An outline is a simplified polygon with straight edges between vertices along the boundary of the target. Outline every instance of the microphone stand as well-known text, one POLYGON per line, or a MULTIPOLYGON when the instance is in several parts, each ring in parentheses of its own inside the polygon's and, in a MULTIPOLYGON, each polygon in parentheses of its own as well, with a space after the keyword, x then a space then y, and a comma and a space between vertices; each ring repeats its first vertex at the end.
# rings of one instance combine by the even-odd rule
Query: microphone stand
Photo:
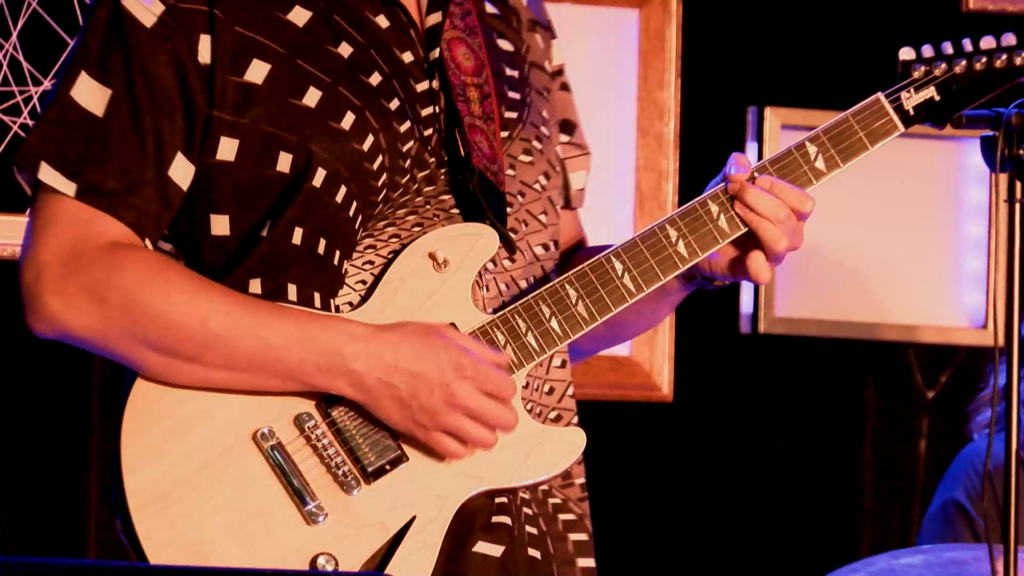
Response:
POLYGON ((984 134, 981 140, 982 156, 993 175, 992 186, 998 186, 998 174, 1008 173, 1008 214, 1006 264, 1006 297, 1004 322, 1006 354, 1006 389, 1004 413, 1005 430, 1004 484, 1002 537, 1004 558, 1003 575, 1017 576, 1018 524, 1018 479, 1020 396, 1021 248, 1022 244, 1021 217, 1022 188, 1020 178, 1024 176, 1024 165, 1019 172, 1017 164, 1023 159, 1019 131, 1024 124, 1024 113, 1011 109, 1007 111, 999 110, 990 128, 998 132, 984 134))

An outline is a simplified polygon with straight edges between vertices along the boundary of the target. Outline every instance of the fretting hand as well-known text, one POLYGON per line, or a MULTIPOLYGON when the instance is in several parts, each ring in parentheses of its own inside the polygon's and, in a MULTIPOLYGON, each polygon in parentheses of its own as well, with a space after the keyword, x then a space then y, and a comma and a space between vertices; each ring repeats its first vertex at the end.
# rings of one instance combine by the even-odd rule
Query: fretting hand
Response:
POLYGON ((776 266, 780 265, 788 254, 800 248, 804 239, 804 224, 814 211, 814 200, 806 191, 773 176, 759 176, 752 182, 747 181, 751 168, 749 160, 743 154, 733 153, 724 168, 706 190, 727 182, 727 190, 734 198, 734 209, 749 227, 752 234, 744 234, 698 263, 695 267, 704 276, 721 280, 733 281, 744 280, 763 285, 771 280, 776 266))

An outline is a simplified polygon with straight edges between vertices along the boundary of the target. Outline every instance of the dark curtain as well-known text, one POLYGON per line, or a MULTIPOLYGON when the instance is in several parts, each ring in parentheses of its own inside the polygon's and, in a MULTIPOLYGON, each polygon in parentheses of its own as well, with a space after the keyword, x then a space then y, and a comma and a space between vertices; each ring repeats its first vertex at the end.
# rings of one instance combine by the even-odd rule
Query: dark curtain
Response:
POLYGON ((16 262, 0 262, 0 323, 3 333, 0 358, 0 431, 3 449, 0 477, 0 554, 48 557, 127 559, 125 548, 114 528, 112 508, 120 416, 129 373, 116 364, 70 346, 33 337, 24 324, 18 287, 16 262))
MULTIPOLYGON (((678 313, 676 402, 669 404, 581 402, 581 422, 589 436, 586 455, 599 570, 607 574, 742 572, 768 566, 792 575, 822 574, 866 556, 913 545, 918 523, 945 468, 967 440, 965 408, 981 383, 988 350, 820 339, 739 335, 735 287, 689 297, 678 313)), ((742 150, 745 106, 768 105, 844 109, 892 83, 899 47, 1023 28, 1019 18, 961 14, 958 0, 873 0, 843 5, 805 0, 731 3, 698 0, 684 4, 683 123, 681 200, 687 201, 701 191, 732 151, 742 150)), ((69 346, 33 338, 23 324, 14 262, 0 262, 0 367, 0 446, 0 554, 86 558, 124 558, 112 520, 111 491, 118 473, 116 459, 120 410, 128 374, 120 367, 69 346)), ((25 198, 9 184, 9 170, 0 167, 0 211, 24 210, 25 198)), ((60 9, 54 0, 40 3, 60 9)))

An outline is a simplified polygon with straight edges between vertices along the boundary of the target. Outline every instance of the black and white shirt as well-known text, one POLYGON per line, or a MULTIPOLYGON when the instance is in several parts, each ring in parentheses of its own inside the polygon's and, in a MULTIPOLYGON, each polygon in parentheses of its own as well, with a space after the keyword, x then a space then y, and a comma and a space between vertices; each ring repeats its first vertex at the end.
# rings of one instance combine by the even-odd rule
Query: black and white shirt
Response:
MULTIPOLYGON (((26 180, 34 179, 108 214, 132 229, 147 247, 174 255, 191 269, 240 292, 269 300, 340 313, 361 305, 391 257, 423 233, 462 219, 450 190, 446 159, 459 152, 443 145, 445 101, 437 43, 445 15, 444 0, 427 3, 422 33, 398 0, 97 0, 51 101, 15 158, 26 180)), ((559 209, 581 206, 589 161, 588 148, 577 122, 570 89, 551 47, 556 38, 540 0, 476 0, 499 104, 509 231, 517 246, 515 255, 502 248, 480 274, 473 296, 480 309, 491 312, 557 274, 559 209)), ((560 477, 533 489, 477 496, 462 507, 450 530, 438 569, 445 573, 576 574, 595 570, 582 460, 560 477)), ((526 408, 535 418, 550 425, 575 425, 576 417, 568 359, 563 350, 532 370, 522 394, 526 408)))

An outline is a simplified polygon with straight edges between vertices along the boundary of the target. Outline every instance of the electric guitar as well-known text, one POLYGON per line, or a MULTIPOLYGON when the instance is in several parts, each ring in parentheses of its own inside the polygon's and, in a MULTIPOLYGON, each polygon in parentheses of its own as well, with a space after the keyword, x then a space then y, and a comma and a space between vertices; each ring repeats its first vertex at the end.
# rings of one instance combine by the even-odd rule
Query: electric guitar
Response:
MULTIPOLYGON (((351 401, 336 397, 231 393, 175 387, 138 378, 128 400, 121 441, 123 479, 133 524, 148 559, 155 563, 235 567, 340 570, 379 569, 398 576, 431 574, 448 525, 461 503, 481 491, 524 486, 549 479, 572 465, 585 447, 585 434, 578 428, 555 428, 536 423, 516 401, 520 424, 492 449, 455 462, 442 462, 415 448, 351 401), (315 475, 297 464, 315 454, 320 461, 315 475)), ((605 319, 747 231, 724 187, 720 185, 623 243, 492 316, 481 314, 469 299, 473 278, 498 247, 497 235, 487 226, 469 223, 445 227, 417 239, 399 254, 368 301, 345 317, 370 324, 409 321, 448 323, 506 353, 519 386, 531 367, 605 319)), ((993 37, 922 47, 920 57, 911 47, 900 50, 900 83, 887 92, 874 95, 792 146, 755 166, 752 175, 772 175, 809 190, 916 124, 944 125, 955 115, 1024 76, 1024 51, 1017 49, 1015 35, 1008 33, 998 40, 993 37)))

